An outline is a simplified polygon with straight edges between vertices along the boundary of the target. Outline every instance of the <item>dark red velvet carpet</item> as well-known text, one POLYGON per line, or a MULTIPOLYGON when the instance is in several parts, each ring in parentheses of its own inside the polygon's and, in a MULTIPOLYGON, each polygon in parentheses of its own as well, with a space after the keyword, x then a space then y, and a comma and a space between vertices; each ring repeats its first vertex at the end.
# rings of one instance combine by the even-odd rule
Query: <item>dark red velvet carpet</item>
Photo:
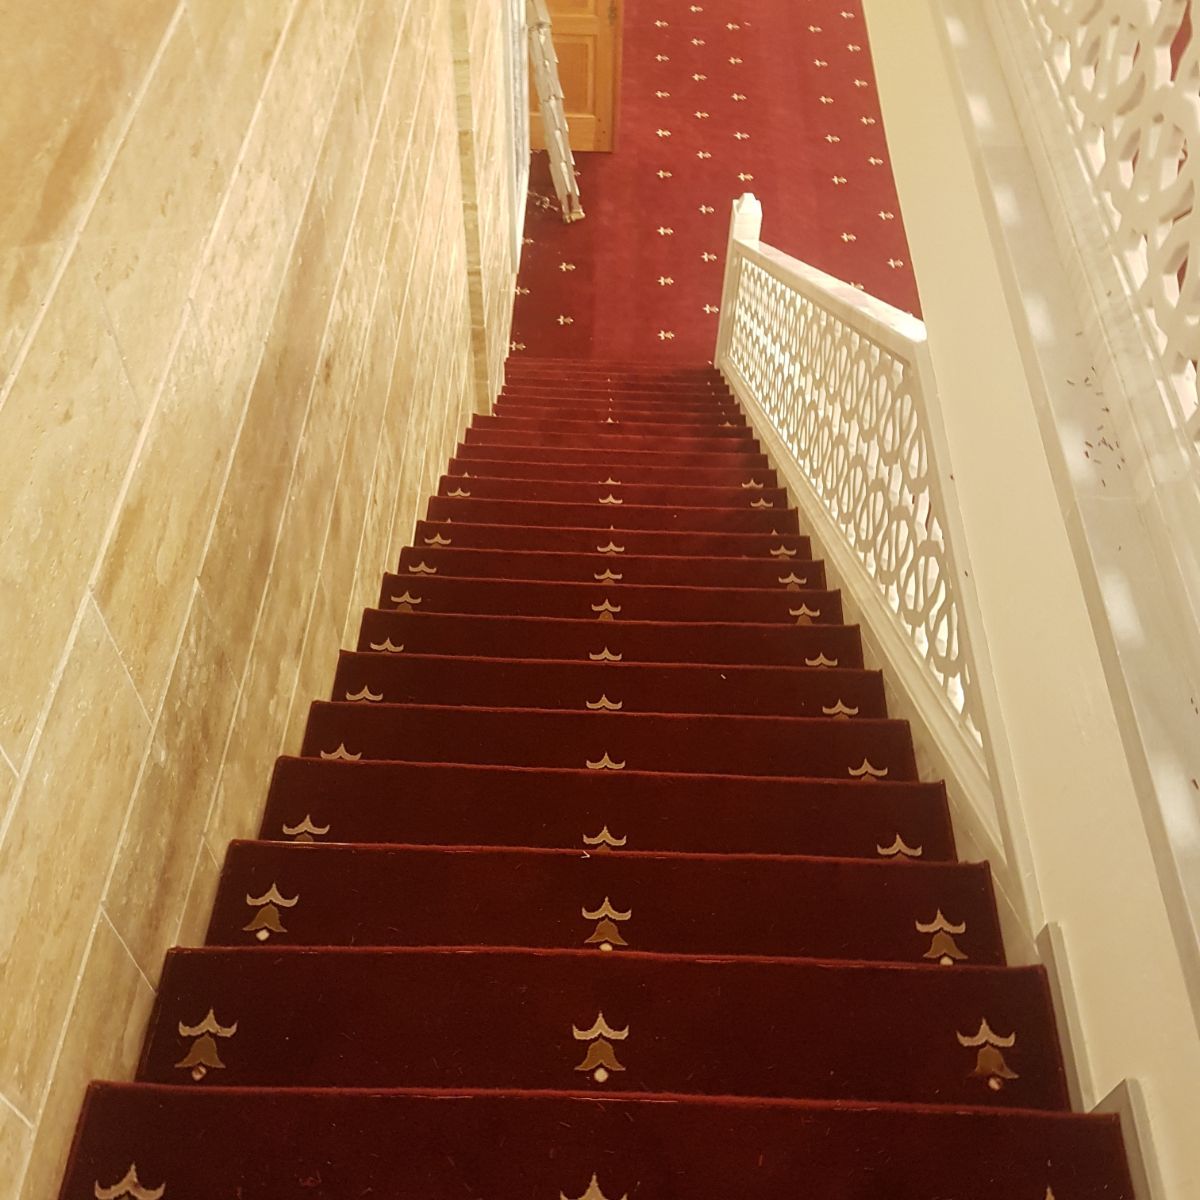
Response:
POLYGON ((521 365, 493 417, 478 419, 361 630, 358 649, 340 653, 331 699, 313 703, 301 755, 278 760, 258 840, 230 845, 204 946, 168 953, 135 1084, 95 1083, 88 1093, 61 1195, 68 1200, 358 1200, 370 1196, 439 1200, 784 1200, 1133 1200, 1116 1120, 1071 1114, 1047 979, 1039 967, 1007 965, 987 865, 957 863, 943 787, 919 780, 908 726, 888 717, 882 677, 864 668, 861 642, 736 407, 713 375, 521 365), (569 397, 578 383, 597 395, 595 410, 527 403, 535 385, 569 397))
POLYGON ((615 152, 576 155, 586 220, 564 225, 556 205, 545 154, 535 154, 513 333, 513 351, 519 355, 703 363, 711 360, 716 334, 731 200, 750 190, 765 204, 764 240, 903 309, 918 314, 919 304, 892 173, 860 0, 626 0, 623 70, 615 152))

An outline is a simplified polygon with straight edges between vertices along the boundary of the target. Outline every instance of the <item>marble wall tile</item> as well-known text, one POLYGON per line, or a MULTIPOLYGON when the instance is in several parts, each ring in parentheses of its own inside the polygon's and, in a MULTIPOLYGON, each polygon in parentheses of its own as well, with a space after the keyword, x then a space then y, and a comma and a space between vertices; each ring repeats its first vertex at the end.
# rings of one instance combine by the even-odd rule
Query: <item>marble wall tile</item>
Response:
POLYGON ((215 856, 203 838, 198 838, 194 848, 195 852, 190 881, 174 940, 175 944, 187 946, 203 946, 220 877, 222 857, 215 856))
POLYGON ((313 193, 314 200, 323 214, 325 225, 324 249, 334 272, 340 267, 358 199, 364 164, 370 152, 373 117, 368 113, 357 55, 350 55, 343 73, 316 171, 313 193))
POLYGON ((68 252, 67 242, 59 241, 45 241, 18 246, 0 247, 0 312, 4 312, 4 321, 0 328, 0 394, 2 394, 14 367, 21 347, 43 305, 56 270, 68 252))
POLYGON ((28 1157, 32 1146, 34 1126, 4 1099, 0 1096, 0 1179, 7 1180, 8 1191, 2 1194, 15 1196, 24 1176, 28 1157))
POLYGON ((313 202, 305 212, 246 408, 199 577, 235 670, 241 673, 254 629, 254 617, 264 591, 287 496, 325 330, 334 283, 326 248, 327 227, 319 205, 313 202))
POLYGON ((75 232, 129 113, 132 97, 136 94, 176 6, 176 0, 95 0, 83 6, 69 0, 46 0, 41 4, 6 6, 0 52, 0 127, 6 131, 0 142, 0 179, 20 182, 20 186, 6 186, 4 203, 0 208, 0 249, 64 239, 75 232))
POLYGON ((184 22, 179 22, 167 42, 143 100, 120 147, 85 226, 83 238, 133 386, 146 401, 154 397, 167 364, 202 247, 212 226, 230 172, 227 157, 221 154, 217 125, 209 108, 197 49, 184 22))
POLYGON ((188 318, 160 399, 152 415, 95 586, 96 601, 149 710, 154 712, 164 689, 192 594, 193 585, 241 413, 233 398, 216 387, 208 355, 193 320, 188 318))
MULTIPOLYGON (((5 566, 0 567, 0 672, 18 684, 0 699, 0 748, 19 766, 32 747, 22 792, 0 758, 0 815, 13 814, 0 854, 0 958, 24 983, 5 1013, 28 1037, 0 1044, 0 1091, 39 1124, 36 1135, 0 1101, 0 1173, 35 1145, 23 1198, 52 1194, 85 1077, 127 1074, 165 945, 202 938, 228 838, 255 834, 275 754, 297 747, 311 699, 329 694, 339 642, 353 644, 362 606, 376 602, 381 572, 393 565, 469 407, 471 337, 447 0, 284 0, 238 5, 189 0, 98 0, 71 13, 77 28, 28 57, 52 76, 29 116, 32 131, 48 112, 59 122, 32 171, 30 193, 0 216, 0 302, 11 317, 0 341, 0 376, 25 354, 0 414, 0 511, 7 513, 5 566), (115 55, 73 95, 63 96, 69 64, 115 55), (127 110, 158 54, 140 109, 127 110)), ((477 7, 474 53, 491 53, 477 7)), ((480 212, 489 231, 504 219, 480 212)))
MULTIPOLYGON (((155 995, 111 925, 102 915, 97 921, 53 1079, 38 1126, 30 1164, 20 1194, 22 1200, 43 1200, 56 1195, 69 1149, 79 1107, 88 1082, 95 1077, 126 1078, 133 1072, 155 995)), ((117 1180, 101 1180, 109 1186, 117 1180)))
MULTIPOLYGON (((364 0, 357 28, 357 55, 361 64, 368 107, 373 117, 380 107, 397 45, 400 28, 414 6, 414 0, 364 0)), ((424 7, 430 7, 429 0, 423 0, 424 7)))
POLYGON ((281 752, 307 620, 314 576, 296 571, 281 571, 271 577, 264 600, 258 632, 241 685, 241 690, 204 835, 209 850, 220 859, 230 838, 255 837, 275 757, 281 752))
POLYGON ((276 51, 296 8, 305 0, 271 0, 267 3, 241 4, 214 3, 210 0, 185 0, 185 20, 197 46, 205 76, 205 90, 215 110, 221 114, 220 124, 231 156, 239 149, 262 91, 276 51))
POLYGON ((145 405, 130 388, 94 285, 77 258, 72 260, 52 299, 30 350, 0 411, 0 511, 3 515, 4 556, 0 559, 0 677, 6 681, 0 696, 0 742, 14 765, 23 761, 81 601, 145 416, 145 405))
POLYGON ((88 600, 62 678, 22 786, 0 852, 0 955, 9 984, 4 1005, 6 1027, 21 1032, 21 1037, 0 1040, 0 1090, 25 1111, 32 1110, 45 1085, 128 804, 140 767, 150 723, 96 608, 88 600))
POLYGON ((221 641, 198 588, 193 588, 184 634, 150 744, 147 761, 131 805, 104 903, 105 911, 144 974, 156 984, 163 954, 172 942, 192 886, 196 855, 205 825, 237 693, 234 679, 223 652, 221 641))
POLYGON ((314 592, 304 644, 299 660, 295 688, 283 748, 283 753, 294 754, 299 752, 311 702, 316 698, 329 698, 336 665, 337 640, 340 634, 341 606, 335 602, 334 593, 346 585, 333 569, 322 572, 314 592))
POLYGON ((6 760, 0 758, 0 827, 2 827, 17 789, 17 776, 6 760))

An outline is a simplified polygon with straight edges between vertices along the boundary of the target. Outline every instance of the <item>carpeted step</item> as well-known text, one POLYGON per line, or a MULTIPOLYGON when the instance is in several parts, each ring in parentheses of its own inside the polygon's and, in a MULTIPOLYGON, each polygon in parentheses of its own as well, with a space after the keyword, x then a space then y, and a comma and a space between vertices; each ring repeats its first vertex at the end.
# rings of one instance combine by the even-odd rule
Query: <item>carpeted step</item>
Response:
POLYGON ((736 421, 729 417, 723 422, 686 422, 679 420, 675 414, 668 414, 659 420, 601 415, 544 418, 540 416, 497 414, 475 416, 470 428, 481 431, 528 432, 536 435, 561 433, 586 438, 594 435, 639 437, 694 438, 727 443, 736 448, 736 443, 745 442, 755 444, 752 431, 741 416, 736 421))
POLYGON ((624 852, 584 855, 578 851, 521 848, 303 845, 258 841, 234 841, 226 856, 206 940, 207 945, 404 946, 484 945, 555 949, 590 948, 598 953, 634 949, 666 953, 783 956, 918 963, 1003 965, 1004 959, 988 868, 984 865, 915 863, 902 870, 887 862, 790 856, 624 852))
POLYGON ((500 396, 521 395, 552 395, 566 405, 577 399, 601 399, 625 397, 643 398, 651 402, 660 401, 667 403, 680 398, 691 400, 707 400, 714 403, 728 401, 733 398, 728 388, 701 381, 682 380, 669 383, 632 379, 614 379, 580 377, 575 378, 547 377, 539 379, 530 378, 512 381, 505 384, 500 396))
POLYGON ((856 964, 790 958, 712 957, 564 950, 275 948, 171 949, 166 958, 137 1076, 143 1082, 173 1083, 217 1074, 222 1085, 303 1087, 590 1088, 601 1095, 607 1085, 633 1091, 1063 1109, 1068 1103, 1046 979, 1041 968, 856 964))
POLYGON ((690 453, 676 452, 666 458, 652 451, 586 448, 570 449, 557 448, 549 454, 544 447, 468 445, 460 442, 453 457, 460 460, 517 461, 534 461, 576 465, 594 465, 606 474, 615 467, 647 466, 654 467, 667 463, 673 468, 690 468, 750 471, 770 469, 767 456, 761 453, 690 453))
POLYGON ((742 509, 770 507, 783 510, 788 504, 787 492, 781 488, 743 488, 740 484, 724 487, 629 483, 610 474, 598 483, 546 480, 517 480, 482 477, 470 472, 469 476, 445 475, 440 479, 438 495, 575 504, 598 504, 608 508, 630 505, 675 508, 681 507, 730 508, 742 509))
POLYGON ((761 468, 755 470, 711 468, 666 467, 599 465, 550 462, 538 459, 529 461, 509 460, 470 459, 454 457, 449 463, 446 473, 459 476, 504 479, 553 480, 572 482, 601 483, 610 478, 619 479, 623 484, 678 485, 689 486, 739 488, 746 491, 779 487, 775 471, 761 468))
POLYGON ((696 391, 729 392, 728 385, 718 372, 706 374, 664 374, 656 372, 627 371, 505 371, 504 390, 529 386, 615 386, 619 388, 642 388, 654 391, 671 391, 675 389, 690 389, 696 391))
POLYGON ((698 557, 591 553, 587 554, 499 549, 441 547, 435 545, 404 548, 397 571, 399 575, 550 580, 647 585, 770 588, 781 590, 825 587, 824 565, 819 561, 781 560, 769 558, 698 557))
POLYGON ((652 452, 659 456, 683 453, 733 454, 758 452, 758 443, 754 437, 722 437, 707 432, 666 437, 657 434, 570 432, 541 432, 534 430, 511 430, 472 426, 464 432, 465 444, 481 446, 526 446, 552 450, 596 449, 652 452))
POLYGON ((863 665, 860 634, 855 626, 817 625, 808 626, 578 620, 471 614, 406 613, 393 610, 365 609, 357 647, 361 651, 401 652, 491 658, 533 658, 575 661, 674 662, 755 665, 858 668, 863 665))
POLYGON ((724 533, 796 533, 799 527, 796 511, 788 509, 723 509, 719 508, 581 504, 434 496, 430 498, 426 515, 429 520, 491 524, 591 528, 603 531, 637 529, 724 533))
POLYGON ((680 391, 690 391, 694 393, 729 396, 730 390, 721 376, 669 377, 646 376, 637 373, 587 372, 541 372, 507 376, 502 392, 527 388, 557 388, 572 390, 580 388, 641 390, 650 394, 668 395, 680 391))
POLYGON ((536 388, 507 389, 497 397, 491 411, 524 407, 577 419, 614 410, 640 411, 652 414, 654 420, 661 421, 677 415, 687 419, 722 419, 720 414, 745 415, 740 403, 732 394, 675 391, 659 392, 600 388, 589 394, 556 395, 550 389, 536 388))
POLYGON ((798 775, 827 778, 911 781, 917 778, 909 727, 904 721, 859 718, 851 721, 767 716, 642 714, 605 711, 582 712, 520 708, 470 708, 315 701, 310 707, 301 753, 306 757, 355 761, 363 759, 648 771, 759 775, 798 775))
POLYGON ((486 524, 458 521, 452 523, 419 521, 414 531, 414 546, 419 549, 452 546, 460 548, 503 549, 553 552, 596 553, 605 555, 723 557, 771 559, 784 566, 811 559, 810 539, 792 532, 782 534, 633 530, 622 530, 618 541, 610 531, 584 527, 529 526, 486 524))
POLYGON ((879 672, 780 667, 657 665, 474 658, 341 651, 332 691, 334 701, 487 707, 521 706, 529 708, 656 713, 675 712, 857 718, 885 718, 886 714, 882 676, 879 672))
POLYGON ((537 354, 510 358, 505 365, 506 374, 517 375, 533 372, 544 372, 568 374, 585 373, 631 374, 658 379, 667 379, 683 377, 721 380, 723 375, 710 364, 698 365, 675 362, 663 362, 660 357, 649 359, 581 359, 577 357, 537 354))
POLYGON ((379 607, 410 611, 585 618, 616 625, 625 620, 691 622, 729 622, 801 624, 840 624, 842 619, 840 592, 806 588, 791 592, 778 588, 720 588, 653 586, 595 581, 578 582, 508 579, 475 579, 388 573, 383 578, 379 607))
POLYGON ((278 840, 561 847, 596 853, 607 847, 709 853, 768 853, 889 859, 904 863, 954 860, 954 844, 943 784, 882 782, 870 785, 849 781, 658 773, 521 768, 393 762, 347 762, 285 757, 275 763, 259 837, 278 840))
POLYGON ((647 400, 631 397, 571 399, 568 403, 551 396, 505 395, 498 398, 492 409, 493 415, 539 417, 559 419, 568 411, 574 419, 614 416, 661 422, 670 420, 688 424, 720 424, 727 420, 744 422, 744 413, 732 398, 726 402, 680 399, 672 402, 647 400))
POLYGON ((61 1193, 63 1200, 85 1200, 128 1179, 133 1163, 142 1188, 175 1197, 419 1197, 423 1200, 559 1200, 605 1200, 700 1197, 770 1200, 805 1195, 834 1200, 924 1200, 968 1197, 972 1200, 1134 1200, 1116 1117, 1028 1111, 701 1097, 508 1093, 224 1088, 210 1085, 101 1084, 90 1087, 61 1193))
POLYGON ((495 416, 500 406, 522 405, 539 407, 548 411, 558 420, 583 421, 616 408, 632 408, 651 414, 642 419, 656 423, 668 423, 679 417, 686 419, 706 418, 729 412, 740 418, 745 414, 738 400, 730 394, 676 391, 660 393, 603 387, 585 390, 573 389, 570 395, 555 395, 550 389, 536 388, 508 389, 497 397, 490 412, 495 416))
POLYGON ((578 372, 530 372, 507 375, 503 391, 533 387, 543 388, 558 387, 566 389, 585 388, 609 388, 642 390, 654 394, 669 394, 678 390, 729 396, 730 390, 720 375, 700 376, 667 376, 647 375, 635 372, 578 372))

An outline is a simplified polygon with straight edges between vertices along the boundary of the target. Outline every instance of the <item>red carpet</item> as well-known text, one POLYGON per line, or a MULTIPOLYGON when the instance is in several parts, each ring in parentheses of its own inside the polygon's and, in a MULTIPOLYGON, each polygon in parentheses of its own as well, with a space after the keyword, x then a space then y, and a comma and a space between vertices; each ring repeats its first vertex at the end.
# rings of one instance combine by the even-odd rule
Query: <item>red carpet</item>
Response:
POLYGON ((616 151, 576 156, 586 219, 566 226, 557 210, 545 154, 534 154, 524 252, 512 334, 514 353, 520 355, 700 363, 711 360, 716 334, 731 200, 750 190, 765 204, 764 240, 909 312, 920 310, 892 174, 860 0, 629 0, 625 6, 625 37, 616 151))
MULTIPOLYGON (((1071 1115, 1047 982, 1040 967, 1007 967, 987 865, 957 863, 943 788, 919 781, 908 726, 888 718, 881 676, 863 668, 861 643, 732 402, 711 374, 675 375, 658 391, 652 371, 623 369, 618 402, 584 419, 525 417, 539 406, 513 402, 536 372, 516 366, 511 396, 475 425, 374 609, 365 612, 358 650, 340 654, 332 698, 312 705, 301 756, 278 761, 258 839, 229 847, 204 947, 169 952, 135 1083, 91 1086, 61 1193, 68 1200, 410 1196, 428 1200, 605 1200, 817 1196, 831 1200, 1133 1200, 1116 1119, 1071 1115)), ((558 366, 562 394, 581 378, 558 366)))

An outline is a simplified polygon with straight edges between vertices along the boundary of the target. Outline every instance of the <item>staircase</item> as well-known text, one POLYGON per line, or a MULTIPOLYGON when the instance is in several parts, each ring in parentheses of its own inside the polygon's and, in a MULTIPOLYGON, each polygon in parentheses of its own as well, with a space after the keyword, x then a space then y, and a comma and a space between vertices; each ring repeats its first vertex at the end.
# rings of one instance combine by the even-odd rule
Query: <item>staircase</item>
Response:
POLYGON ((957 863, 943 787, 919 780, 908 726, 888 718, 882 679, 863 667, 862 646, 735 402, 714 371, 521 360, 492 415, 475 419, 352 651, 340 653, 331 700, 313 704, 300 757, 278 761, 259 839, 230 845, 205 946, 170 951, 135 1083, 91 1085, 63 1187, 65 1200, 408 1197, 424 1200, 780 1200, 1134 1200, 1115 1118, 1071 1115, 1046 978, 1041 968, 1006 966, 987 865, 957 863))

